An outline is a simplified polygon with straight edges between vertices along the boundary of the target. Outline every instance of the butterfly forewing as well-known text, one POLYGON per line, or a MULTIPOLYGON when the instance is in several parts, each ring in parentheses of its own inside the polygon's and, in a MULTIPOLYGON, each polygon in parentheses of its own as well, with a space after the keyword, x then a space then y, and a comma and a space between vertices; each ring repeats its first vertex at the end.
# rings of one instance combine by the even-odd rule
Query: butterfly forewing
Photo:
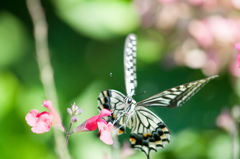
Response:
POLYGON ((213 79, 219 76, 212 76, 207 78, 192 82, 182 85, 169 89, 152 96, 141 101, 137 103, 137 105, 146 106, 155 106, 172 107, 176 107, 180 106, 185 102, 191 97, 195 94, 206 84, 212 79, 213 79))
MULTIPOLYGON (((124 132, 125 129, 126 128, 121 126, 124 125, 124 121, 125 121, 123 114, 125 105, 125 102, 124 101, 126 96, 121 93, 121 92, 114 90, 104 90, 99 94, 98 101, 98 110, 107 109, 113 112, 112 115, 113 116, 103 118, 107 121, 113 122, 117 120, 116 125, 119 127, 121 127, 121 129, 119 129, 118 133, 121 134, 124 132)), ((127 124, 128 128, 132 127, 132 123, 129 121, 127 124)), ((136 103, 135 100, 134 102, 136 103)))
POLYGON ((136 48, 137 40, 135 35, 134 34, 130 34, 126 39, 125 43, 124 52, 124 67, 125 83, 125 87, 126 93, 128 97, 132 97, 135 92, 135 89, 137 85, 136 76, 136 48))

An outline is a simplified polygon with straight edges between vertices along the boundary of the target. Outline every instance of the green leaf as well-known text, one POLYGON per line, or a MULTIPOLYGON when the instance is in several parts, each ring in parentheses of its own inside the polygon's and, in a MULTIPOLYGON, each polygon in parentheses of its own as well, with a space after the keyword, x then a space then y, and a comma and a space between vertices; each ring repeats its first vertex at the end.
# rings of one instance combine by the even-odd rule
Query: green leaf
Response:
POLYGON ((124 35, 134 31, 139 25, 139 18, 133 5, 129 3, 122 1, 85 1, 75 0, 71 1, 65 0, 56 1, 57 13, 64 21, 77 31, 83 34, 92 38, 99 39, 107 39, 111 38, 115 36, 124 35))
POLYGON ((7 12, 0 12, 0 60, 0 68, 5 67, 14 62, 24 55, 26 51, 27 46, 29 45, 27 37, 28 37, 24 27, 20 21, 15 17, 9 13, 7 12))
POLYGON ((16 92, 18 88, 18 82, 16 78, 11 73, 7 72, 4 72, 0 73, 0 119, 4 117, 4 116, 13 108, 14 100, 15 102, 16 92))

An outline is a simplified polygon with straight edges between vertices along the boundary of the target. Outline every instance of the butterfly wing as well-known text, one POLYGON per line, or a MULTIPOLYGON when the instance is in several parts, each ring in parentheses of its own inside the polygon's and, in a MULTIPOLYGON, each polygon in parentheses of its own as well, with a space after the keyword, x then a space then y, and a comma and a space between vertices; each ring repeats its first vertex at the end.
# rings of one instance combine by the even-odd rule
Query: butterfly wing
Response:
POLYGON ((115 90, 112 90, 108 89, 110 90, 105 90, 100 93, 98 99, 98 110, 107 109, 113 112, 111 116, 109 117, 105 117, 104 119, 109 122, 109 121, 112 122, 116 119, 119 119, 116 121, 118 121, 115 125, 120 128, 118 131, 119 134, 121 134, 124 132, 125 128, 121 126, 124 122, 124 118, 121 115, 124 110, 125 104, 124 100, 126 97, 125 95, 120 92, 115 90))
POLYGON ((185 102, 196 93, 206 84, 211 80, 219 76, 216 76, 218 75, 214 76, 192 82, 182 85, 169 89, 152 96, 141 101, 136 104, 147 107, 145 106, 153 106, 178 107, 185 102))
POLYGON ((128 97, 132 97, 135 92, 135 89, 137 85, 136 76, 136 48, 137 40, 135 35, 134 34, 130 34, 126 39, 125 43, 124 52, 124 67, 125 83, 125 87, 126 93, 128 97))
POLYGON ((142 151, 147 155, 148 159, 150 159, 150 151, 152 150, 156 152, 158 148, 164 148, 165 144, 169 143, 170 141, 170 132, 167 127, 159 117, 152 112, 146 108, 142 106, 137 106, 135 109, 135 114, 133 114, 130 121, 133 125, 130 137, 131 146, 134 148, 140 149, 142 151))

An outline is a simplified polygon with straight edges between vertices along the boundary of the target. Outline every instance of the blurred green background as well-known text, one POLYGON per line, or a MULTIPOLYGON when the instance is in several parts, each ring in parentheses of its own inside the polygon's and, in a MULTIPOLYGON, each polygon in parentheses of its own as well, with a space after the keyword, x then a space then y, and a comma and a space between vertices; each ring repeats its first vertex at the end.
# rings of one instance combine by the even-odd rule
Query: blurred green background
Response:
MULTIPOLYGON (((79 124, 94 115, 98 114, 97 107, 97 98, 100 92, 105 89, 115 89, 124 92, 108 75, 112 72, 116 80, 124 87, 123 52, 125 38, 130 33, 136 33, 138 40, 137 49, 137 74, 138 86, 136 90, 137 95, 146 90, 145 94, 134 97, 136 102, 166 89, 206 77, 201 68, 193 69, 186 65, 177 63, 174 59, 174 53, 184 37, 191 37, 190 33, 181 31, 188 27, 182 24, 180 29, 176 23, 173 28, 163 29, 155 25, 157 11, 165 5, 157 1, 104 0, 43 0, 42 4, 45 10, 49 31, 49 46, 51 54, 51 59, 61 112, 60 112, 64 125, 68 127, 70 118, 66 110, 75 101, 84 111, 80 118, 79 124), (143 14, 148 9, 151 14, 143 14), (148 5, 159 6, 154 8, 148 5), (150 23, 145 21, 152 19, 150 23)), ((35 134, 31 132, 31 127, 25 122, 25 116, 32 108, 41 111, 47 110, 42 106, 42 101, 46 99, 39 76, 39 72, 36 60, 32 22, 24 0, 1 0, 0 5, 0 130, 0 158, 38 159, 47 158, 57 158, 54 149, 53 131, 42 134, 35 134)), ((230 138, 226 132, 216 126, 216 119, 223 108, 230 108, 239 102, 236 78, 227 70, 227 62, 218 70, 219 77, 208 84, 196 95, 181 107, 173 109, 163 108, 155 108, 151 109, 165 122, 171 131, 171 143, 167 145, 165 149, 160 150, 156 153, 152 152, 152 158, 168 159, 172 158, 181 159, 225 159, 230 158, 231 143, 230 138)), ((111 156, 111 146, 105 145, 96 137, 97 131, 70 135, 69 150, 73 158, 102 158, 111 156)), ((136 154, 128 159, 144 159, 146 155, 136 150, 136 154)), ((120 143, 128 139, 129 134, 120 136, 120 143)), ((236 53, 232 44, 232 50, 226 53, 229 57, 236 53)), ((202 6, 192 6, 186 2, 193 10, 200 10, 202 6)), ((204 17, 207 12, 203 12, 199 17, 204 17)), ((234 15, 240 16, 237 10, 234 15)), ((193 62, 199 60, 193 58, 193 62)), ((191 12, 194 16, 196 13, 191 12)), ((173 18, 169 15, 169 19, 173 18)))

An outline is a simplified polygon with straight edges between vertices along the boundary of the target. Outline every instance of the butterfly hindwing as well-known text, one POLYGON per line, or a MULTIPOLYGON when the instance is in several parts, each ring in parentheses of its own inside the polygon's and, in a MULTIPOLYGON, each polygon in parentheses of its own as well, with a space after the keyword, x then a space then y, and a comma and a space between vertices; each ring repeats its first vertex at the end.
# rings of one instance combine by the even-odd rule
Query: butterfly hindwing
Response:
POLYGON ((148 158, 149 159, 150 157, 150 152, 151 150, 156 151, 160 148, 164 148, 165 144, 169 143, 170 141, 170 131, 160 118, 152 112, 146 108, 141 106, 137 106, 135 110, 135 114, 132 115, 132 121, 134 121, 130 137, 131 147, 139 149, 145 153, 148 158))
POLYGON ((160 106, 167 107, 178 107, 185 102, 191 97, 195 94, 206 84, 211 80, 219 76, 212 76, 210 77, 192 82, 169 89, 152 96, 145 99, 137 103, 137 105, 141 105, 146 107, 149 106, 155 106, 162 107, 160 106))
POLYGON ((127 96, 131 97, 134 95, 136 86, 137 86, 136 73, 136 48, 137 40, 135 35, 134 34, 130 34, 126 39, 125 43, 124 52, 124 66, 125 84, 125 88, 127 96))

